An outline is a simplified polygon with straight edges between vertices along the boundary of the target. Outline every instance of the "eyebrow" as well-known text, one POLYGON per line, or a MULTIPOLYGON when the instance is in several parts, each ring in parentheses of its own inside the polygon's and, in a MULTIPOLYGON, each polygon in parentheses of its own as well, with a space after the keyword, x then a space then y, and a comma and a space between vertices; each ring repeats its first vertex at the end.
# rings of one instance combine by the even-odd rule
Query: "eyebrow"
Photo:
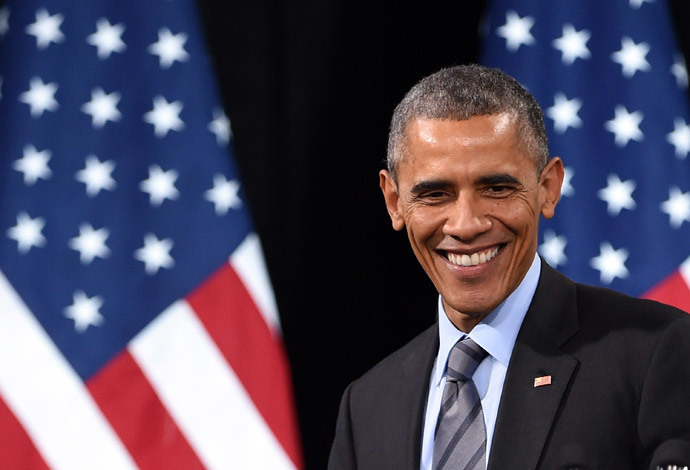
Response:
POLYGON ((424 181, 421 181, 414 184, 410 191, 412 194, 416 195, 420 194, 424 192, 436 190, 445 189, 451 186, 452 184, 451 182, 444 180, 428 180, 424 181))
POLYGON ((521 182, 515 177, 507 173, 496 173, 482 176, 476 181, 481 184, 488 185, 513 184, 521 184, 521 182))

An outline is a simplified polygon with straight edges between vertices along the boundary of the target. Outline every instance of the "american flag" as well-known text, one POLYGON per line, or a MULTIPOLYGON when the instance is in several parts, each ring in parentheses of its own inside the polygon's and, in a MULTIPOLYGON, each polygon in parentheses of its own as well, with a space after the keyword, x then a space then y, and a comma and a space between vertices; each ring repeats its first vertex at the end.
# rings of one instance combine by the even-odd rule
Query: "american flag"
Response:
POLYGON ((482 29, 485 35, 482 63, 503 69, 527 87, 544 109, 551 153, 562 157, 566 170, 561 199, 554 218, 541 224, 539 252, 548 263, 578 281, 612 288, 633 295, 654 298, 690 311, 690 130, 687 95, 688 77, 683 56, 677 45, 665 0, 563 0, 559 2, 492 0, 482 29))
POLYGON ((239 468, 290 469, 302 467, 287 362, 283 351, 277 311, 257 236, 253 233, 241 185, 232 158, 230 124, 222 108, 203 41, 195 4, 190 0, 94 0, 79 2, 63 0, 17 0, 0 7, 0 336, 0 468, 109 469, 239 468))

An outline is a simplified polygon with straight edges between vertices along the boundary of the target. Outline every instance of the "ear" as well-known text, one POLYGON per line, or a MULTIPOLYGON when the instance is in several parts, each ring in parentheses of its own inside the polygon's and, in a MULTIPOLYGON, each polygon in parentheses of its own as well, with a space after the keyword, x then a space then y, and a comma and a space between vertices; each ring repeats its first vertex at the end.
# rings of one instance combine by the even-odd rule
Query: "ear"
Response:
POLYGON ((554 216, 556 206, 560 198, 562 185, 564 177, 564 167, 562 161, 558 156, 551 159, 543 170, 540 178, 541 204, 540 212, 547 220, 554 216))
POLYGON ((392 175, 386 170, 379 171, 380 185, 388 212, 391 219, 393 228, 398 231, 402 230, 405 224, 399 205, 400 199, 396 182, 394 180, 392 175))

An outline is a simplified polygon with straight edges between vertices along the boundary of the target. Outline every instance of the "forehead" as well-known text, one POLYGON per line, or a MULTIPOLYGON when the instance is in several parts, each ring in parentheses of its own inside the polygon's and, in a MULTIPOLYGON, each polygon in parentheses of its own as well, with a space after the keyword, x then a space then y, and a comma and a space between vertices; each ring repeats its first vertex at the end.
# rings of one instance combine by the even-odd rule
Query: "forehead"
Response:
POLYGON ((438 119, 417 118, 411 121, 406 128, 404 150, 401 154, 401 158, 398 170, 408 167, 433 166, 462 165, 483 166, 495 164, 512 164, 531 167, 535 166, 534 160, 528 157, 520 142, 518 128, 515 117, 511 114, 501 113, 502 114, 474 116, 466 120, 438 119))

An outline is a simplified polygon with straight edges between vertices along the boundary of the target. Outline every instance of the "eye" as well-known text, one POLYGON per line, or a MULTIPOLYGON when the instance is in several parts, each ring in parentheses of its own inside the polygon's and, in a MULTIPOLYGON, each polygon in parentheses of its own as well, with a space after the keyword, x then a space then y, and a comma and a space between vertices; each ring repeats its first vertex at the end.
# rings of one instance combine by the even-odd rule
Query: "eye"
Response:
POLYGON ((514 187, 507 185, 492 185, 486 187, 484 191, 485 194, 490 197, 503 197, 507 196, 512 193, 515 189, 514 187))

